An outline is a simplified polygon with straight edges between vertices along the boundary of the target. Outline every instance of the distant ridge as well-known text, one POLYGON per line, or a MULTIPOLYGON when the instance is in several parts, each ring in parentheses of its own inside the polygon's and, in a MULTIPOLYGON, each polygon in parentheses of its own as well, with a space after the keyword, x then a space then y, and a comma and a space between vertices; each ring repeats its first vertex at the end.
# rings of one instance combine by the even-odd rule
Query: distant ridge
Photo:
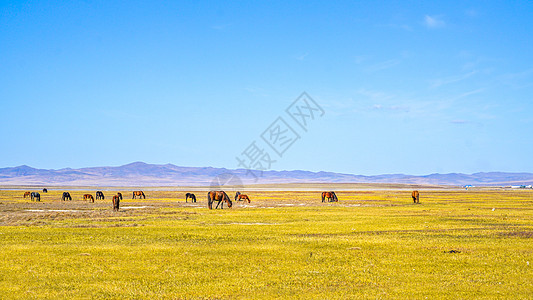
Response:
POLYGON ((508 185, 528 185, 533 184, 533 173, 482 172, 471 174, 454 173, 444 174, 433 174, 421 176, 398 174, 389 174, 369 176, 327 172, 314 172, 297 170, 291 171, 264 171, 261 176, 260 171, 254 171, 258 175, 257 179, 249 174, 249 170, 241 169, 231 169, 207 167, 182 167, 171 164, 149 164, 142 162, 136 162, 116 167, 94 167, 75 169, 67 168, 55 170, 51 169, 38 169, 25 165, 16 167, 0 168, 0 185, 90 186, 209 186, 218 175, 228 173, 235 175, 245 184, 294 183, 388 183, 434 185, 475 185, 482 186, 493 185, 497 186, 508 185))

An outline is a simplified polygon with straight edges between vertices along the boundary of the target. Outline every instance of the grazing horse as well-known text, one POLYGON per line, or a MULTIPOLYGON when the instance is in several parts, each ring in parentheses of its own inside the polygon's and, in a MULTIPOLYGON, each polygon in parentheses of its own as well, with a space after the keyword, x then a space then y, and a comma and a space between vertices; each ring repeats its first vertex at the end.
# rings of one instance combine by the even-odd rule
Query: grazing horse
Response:
POLYGON ((103 192, 99 191, 96 191, 95 198, 97 200, 99 200, 101 198, 105 200, 105 195, 104 197, 103 192))
POLYGON ((228 208, 232 208, 232 202, 227 194, 223 191, 210 191, 207 196, 208 204, 209 209, 212 209, 213 202, 217 201, 218 203, 215 209, 217 209, 219 205, 221 205, 221 209, 223 209, 223 201, 227 203, 228 208))
POLYGON ((414 203, 419 203, 419 192, 416 190, 412 192, 412 196, 411 194, 414 203))
POLYGON ((117 192, 117 196, 118 196, 121 201, 123 198, 122 194, 119 192, 117 192))
POLYGON ((47 193, 48 192, 46 188, 43 188, 42 192, 45 193, 47 193))
POLYGON ((96 194, 96 200, 102 199, 100 200, 105 200, 105 197, 102 191, 97 191, 96 194))
POLYGON ((62 201, 70 200, 71 202, 72 198, 69 192, 63 192, 62 197, 62 201))
POLYGON ((336 192, 331 191, 329 192, 323 192, 322 195, 322 202, 325 202, 326 199, 328 199, 328 202, 338 202, 338 199, 335 193, 336 192))
POLYGON ((135 199, 137 195, 140 198, 144 198, 144 199, 146 198, 144 192, 142 191, 133 191, 133 195, 132 199, 135 199))
POLYGON ((190 197, 192 200, 190 201, 195 202, 196 202, 196 198, 195 194, 191 193, 186 193, 186 203, 190 197))
POLYGON ((248 201, 249 204, 250 202, 250 198, 245 194, 239 194, 236 200, 239 201, 248 201))
POLYGON ((31 192, 25 192, 23 198, 29 197, 31 194, 31 192))
POLYGON ((94 197, 90 194, 84 194, 83 197, 84 200, 89 200, 89 201, 94 203, 94 197))
POLYGON ((113 205, 113 209, 114 211, 118 211, 119 210, 120 198, 122 198, 118 195, 114 195, 112 199, 113 205))
POLYGON ((40 194, 37 192, 31 192, 31 201, 40 201, 40 194))

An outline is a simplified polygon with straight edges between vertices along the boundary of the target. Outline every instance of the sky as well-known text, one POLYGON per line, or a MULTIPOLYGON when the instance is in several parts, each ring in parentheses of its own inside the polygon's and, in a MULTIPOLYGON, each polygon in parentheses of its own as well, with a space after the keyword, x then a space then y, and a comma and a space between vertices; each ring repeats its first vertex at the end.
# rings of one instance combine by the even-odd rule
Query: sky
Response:
POLYGON ((184 166, 237 168, 245 166, 262 169, 325 171, 367 175, 398 173, 421 175, 433 173, 518 172, 533 172, 533 35, 533 1, 241 1, 232 3, 204 1, 88 1, 0 1, 0 168, 24 165, 49 169, 121 165, 137 161, 184 166), (306 126, 300 126, 288 107, 305 109, 300 103, 308 103, 307 112, 300 115, 306 126))

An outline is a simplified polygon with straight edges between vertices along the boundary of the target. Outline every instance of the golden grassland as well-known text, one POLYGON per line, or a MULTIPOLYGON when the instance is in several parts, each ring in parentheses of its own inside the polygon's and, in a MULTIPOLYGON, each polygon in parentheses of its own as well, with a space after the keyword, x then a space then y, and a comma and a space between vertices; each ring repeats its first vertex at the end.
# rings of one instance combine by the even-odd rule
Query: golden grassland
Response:
POLYGON ((315 191, 248 191, 252 203, 235 202, 232 209, 208 210, 204 192, 196 192, 198 203, 185 203, 183 191, 145 191, 147 200, 131 200, 131 192, 125 193, 120 212, 112 212, 110 198, 116 191, 105 191, 107 199, 89 203, 81 200, 83 194, 95 191, 72 191, 73 201, 61 202, 61 191, 52 190, 42 196, 41 203, 22 198, 23 190, 0 190, 0 299, 88 299, 155 299, 162 298, 185 299, 342 299, 372 298, 389 299, 489 298, 533 299, 533 192, 525 190, 421 190, 421 204, 413 204, 408 190, 338 191, 339 203, 321 203, 320 194, 315 191))

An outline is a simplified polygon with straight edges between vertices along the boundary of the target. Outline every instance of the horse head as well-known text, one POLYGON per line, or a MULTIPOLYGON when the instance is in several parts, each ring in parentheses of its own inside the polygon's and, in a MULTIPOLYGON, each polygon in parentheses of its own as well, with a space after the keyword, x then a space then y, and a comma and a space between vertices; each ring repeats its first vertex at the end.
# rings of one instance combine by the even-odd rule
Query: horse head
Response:
POLYGON ((232 206, 232 202, 226 192, 222 192, 224 193, 223 200, 225 200, 228 206, 228 208, 231 208, 232 206))

